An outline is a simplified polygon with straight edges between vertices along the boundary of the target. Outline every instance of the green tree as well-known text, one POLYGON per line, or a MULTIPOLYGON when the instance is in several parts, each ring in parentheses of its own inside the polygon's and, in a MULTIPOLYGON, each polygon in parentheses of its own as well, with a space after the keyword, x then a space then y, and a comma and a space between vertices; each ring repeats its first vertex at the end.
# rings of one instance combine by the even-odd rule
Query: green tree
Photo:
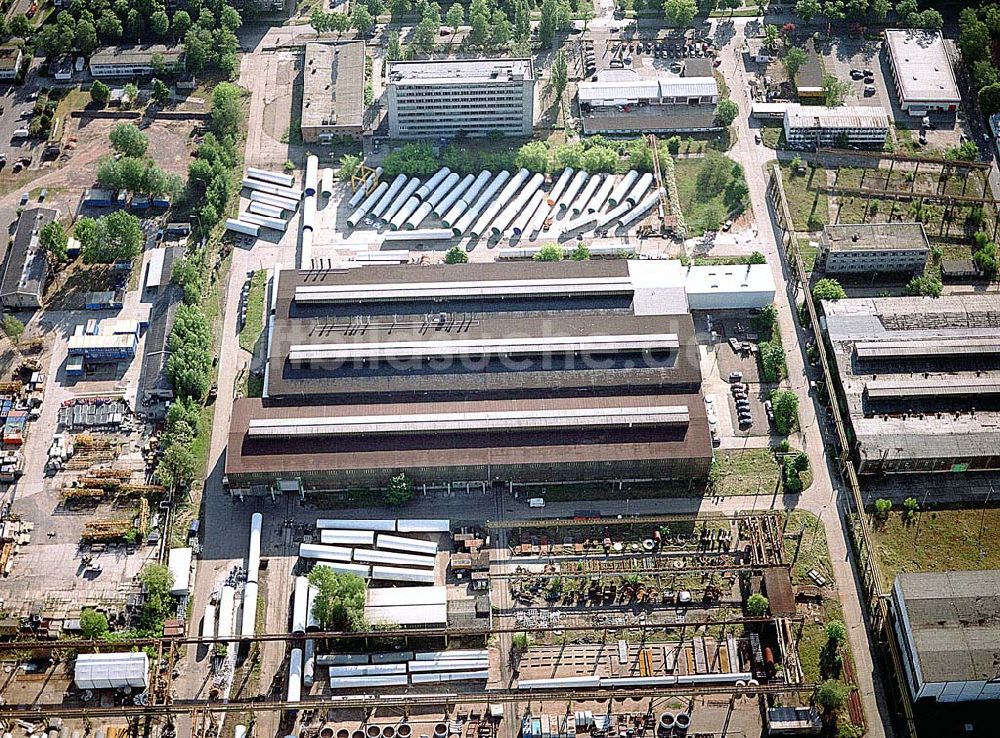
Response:
POLYGON ((95 26, 90 20, 80 20, 76 29, 76 47, 82 55, 89 56, 98 47, 99 43, 95 26))
POLYGON ((91 90, 91 97, 93 101, 101 105, 106 104, 110 98, 111 91, 109 87, 98 79, 93 84, 91 90))
POLYGON ((531 32, 531 12, 527 0, 516 0, 514 7, 514 37, 516 41, 523 43, 529 40, 531 32))
POLYGON ((791 47, 786 53, 783 62, 789 77, 794 79, 798 71, 807 60, 807 55, 805 51, 798 47, 791 47))
POLYGON ((987 86, 981 89, 978 94, 979 98, 980 107, 984 115, 991 115, 1000 111, 1000 83, 995 83, 987 86))
POLYGON ((719 102, 716 112, 716 116, 721 124, 726 127, 732 124, 739 114, 739 109, 737 104, 733 101, 729 99, 724 99, 719 102))
POLYGON ((234 135, 238 132, 240 123, 243 118, 242 101, 242 91, 238 86, 227 82, 221 82, 213 89, 211 115, 212 129, 219 135, 234 135))
POLYGON ((223 4, 220 9, 219 14, 219 23, 221 27, 229 31, 234 32, 242 26, 242 20, 238 11, 232 6, 228 4, 223 4))
MULTIPOLYGON (((767 263, 766 258, 760 251, 753 251, 746 262, 751 265, 761 265, 767 263)), ((776 315, 776 310, 772 304, 762 309, 761 314, 766 310, 771 311, 776 315)))
POLYGON ((904 289, 904 294, 910 296, 921 296, 940 297, 943 287, 940 280, 931 276, 924 276, 913 277, 904 289))
POLYGON ((58 263, 62 263, 68 260, 67 246, 68 242, 68 238, 66 233, 62 226, 56 221, 52 221, 45 225, 41 230, 39 234, 39 242, 52 260, 58 263))
POLYGON ((25 324, 11 314, 5 314, 0 322, 0 329, 15 345, 19 343, 25 330, 25 324))
POLYGON ((785 389, 776 389, 771 392, 770 399, 774 416, 775 430, 782 435, 789 435, 798 426, 798 397, 793 391, 785 389))
POLYGON ((431 53, 434 49, 438 27, 431 19, 424 17, 417 25, 413 31, 411 43, 414 50, 424 53, 431 53))
POLYGON ((933 8, 926 8, 915 16, 912 22, 915 27, 923 29, 934 30, 940 29, 943 25, 943 16, 939 11, 933 8))
POLYGON ((764 39, 763 46, 767 49, 771 51, 777 48, 780 37, 780 32, 777 26, 769 24, 764 27, 764 39))
POLYGON ((174 13, 171 23, 171 32, 175 39, 183 39, 192 26, 192 21, 189 13, 185 10, 179 10, 174 13))
POLYGON ((579 243, 570 254, 569 259, 576 261, 584 261, 590 259, 590 252, 588 247, 584 243, 579 243))
POLYGON ((384 497, 386 502, 391 505, 400 505, 412 499, 413 495, 413 491, 412 486, 408 478, 403 474, 398 474, 390 479, 389 483, 384 493, 384 497))
POLYGON ((130 260, 141 252, 143 241, 143 235, 140 222, 136 217, 125 211, 118 211, 98 219, 96 236, 93 241, 85 244, 81 238, 84 263, 110 263, 121 260, 130 260))
POLYGON ((310 16, 310 24, 316 33, 321 34, 331 30, 331 14, 324 11, 322 7, 317 7, 310 16))
POLYGON ((707 201, 722 193, 733 177, 734 169, 734 162, 715 150, 708 150, 700 165, 696 177, 697 190, 696 197, 702 201, 707 201))
POLYGON ((458 30, 465 23, 465 11, 463 6, 459 3, 455 2, 448 9, 445 20, 448 26, 452 28, 453 33, 457 34, 458 30))
POLYGON ((361 36, 367 36, 375 24, 374 20, 370 12, 364 5, 356 4, 351 14, 351 26, 356 29, 361 36))
POLYGON ((560 261, 563 259, 563 249, 559 246, 555 244, 548 244, 541 247, 532 257, 535 261, 547 262, 560 261))
POLYGON ((821 11, 821 7, 818 0, 797 0, 794 9, 795 14, 805 22, 810 22, 815 16, 819 15, 821 11))
POLYGON ((351 18, 345 13, 331 13, 329 21, 330 25, 330 30, 338 32, 338 38, 351 27, 351 18))
POLYGON ((905 522, 911 522, 919 510, 919 502, 913 497, 906 497, 903 502, 903 517, 905 522))
POLYGON ((109 625, 107 617, 103 614, 92 608, 86 608, 82 610, 80 617, 80 626, 85 638, 94 640, 102 638, 109 630, 109 625))
POLYGON ((972 75, 975 85, 979 89, 1000 82, 1000 75, 990 60, 986 59, 976 60, 972 65, 972 75))
POLYGON ((513 28, 505 13, 498 9, 493 13, 492 22, 491 40, 494 46, 498 49, 503 49, 509 44, 513 34, 513 28))
POLYGON ((839 645, 844 643, 846 641, 847 633, 845 624, 839 620, 832 620, 825 626, 825 634, 828 640, 835 642, 839 645))
POLYGON ((544 141, 532 141, 520 147, 517 152, 514 159, 514 165, 518 168, 523 168, 535 173, 544 173, 548 171, 549 163, 549 147, 544 141))
POLYGON ((833 680, 827 680, 818 687, 816 693, 816 701, 825 715, 832 716, 836 714, 844 705, 849 694, 849 690, 847 686, 840 682, 833 680))
POLYGON ((140 616, 141 627, 146 631, 159 633, 162 629, 163 622, 176 608, 170 593, 174 583, 173 574, 167 566, 160 564, 146 564, 140 572, 139 579, 146 593, 146 601, 140 616))
POLYGON ((904 24, 911 25, 914 17, 918 12, 918 7, 917 0, 898 0, 896 7, 896 13, 899 18, 903 20, 904 24))
POLYGON ((169 18, 167 14, 164 10, 158 10, 149 17, 150 29, 154 35, 161 38, 165 37, 169 33, 170 27, 169 18))
POLYGON ((890 0, 873 0, 871 8, 875 19, 880 23, 885 21, 892 7, 890 0))
POLYGON ((447 251, 444 258, 444 262, 447 264, 458 264, 467 263, 469 259, 467 252, 459 246, 454 246, 447 251))
POLYGON ((152 99, 159 103, 164 104, 170 100, 171 94, 170 87, 161 80, 154 78, 152 81, 152 91, 151 93, 152 99))
POLYGON ((109 137, 112 149, 123 156, 139 158, 145 155, 148 145, 148 138, 134 124, 122 122, 115 125, 111 130, 109 137))
POLYGON ((558 50, 553 63, 551 74, 551 82, 557 101, 561 101, 567 85, 568 77, 568 71, 566 58, 562 50, 558 50))
POLYGON ((771 341, 759 344, 760 359, 764 381, 771 382, 777 382, 783 377, 786 370, 786 366, 784 350, 780 342, 771 341))
POLYGON ((350 154, 344 154, 340 160, 340 167, 338 171, 338 176, 341 180, 348 181, 352 179, 357 174, 361 167, 362 163, 361 158, 356 155, 350 154))
POLYGON ((74 230, 74 235, 81 244, 81 249, 85 250, 93 247, 96 242, 98 235, 98 228, 97 223, 93 218, 85 217, 77 221, 74 230))
POLYGON ((386 59, 390 61, 397 61, 403 58, 402 48, 399 40, 399 36, 397 32, 393 31, 388 34, 386 54, 386 59))
POLYGON ((368 629, 364 611, 366 588, 366 581, 357 575, 336 573, 331 568, 324 566, 315 566, 308 576, 309 582, 317 591, 313 601, 312 615, 324 630, 355 631, 368 629))
MULTIPOLYGON (((184 431, 179 424, 183 423, 192 437, 198 434, 201 423, 201 406, 189 397, 181 397, 172 402, 168 410, 166 420, 166 426, 168 434, 176 435, 184 431)), ((176 261, 175 266, 181 263, 176 261)))
POLYGON ((672 25, 677 26, 689 26, 696 15, 698 10, 696 0, 664 0, 663 5, 663 11, 665 19, 672 25))
POLYGON ((829 278, 825 278, 818 281, 813 287, 812 294, 814 301, 836 301, 847 298, 846 292, 836 279, 829 278))
POLYGON ((30 19, 25 14, 19 14, 11 18, 8 29, 11 36, 27 40, 31 37, 34 27, 30 19))
POLYGON ((191 443, 193 438, 185 433, 182 433, 168 442, 157 465, 155 473, 158 483, 172 489, 185 487, 193 481, 197 474, 198 462, 191 443))
POLYGON ((541 10, 541 16, 538 28, 540 42, 544 48, 551 48, 553 44, 558 21, 557 16, 559 11, 557 0, 543 0, 541 10))
POLYGON ((123 88, 123 97, 128 107, 133 107, 136 103, 138 95, 138 88, 136 84, 132 83, 127 83, 123 88))
POLYGON ((123 27, 120 18, 111 9, 106 9, 102 13, 97 22, 97 31, 102 40, 109 43, 112 43, 122 38, 123 34, 123 27))
POLYGON ((412 6, 410 0, 392 0, 390 4, 390 8, 393 21, 402 23, 403 19, 410 11, 412 6))
POLYGON ((850 86, 847 82, 839 80, 837 77, 831 74, 824 74, 822 80, 822 87, 824 98, 824 104, 828 107, 836 107, 842 105, 847 96, 850 91, 850 86))
POLYGON ((754 617, 763 617, 767 616, 769 609, 769 603, 767 598, 760 594, 756 593, 749 596, 746 602, 746 609, 749 616, 754 617))
POLYGON ((973 141, 969 140, 949 149, 945 153, 946 158, 952 160, 973 162, 978 160, 980 154, 977 144, 973 141))

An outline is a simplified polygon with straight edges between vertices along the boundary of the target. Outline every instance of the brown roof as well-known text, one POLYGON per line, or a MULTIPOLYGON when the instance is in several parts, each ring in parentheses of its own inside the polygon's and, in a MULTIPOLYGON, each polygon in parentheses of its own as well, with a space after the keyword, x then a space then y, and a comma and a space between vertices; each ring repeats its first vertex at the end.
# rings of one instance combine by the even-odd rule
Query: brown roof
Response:
POLYGON ((416 412, 413 404, 345 405, 282 407, 263 407, 260 399, 240 399, 234 405, 226 463, 226 475, 252 474, 271 475, 313 471, 363 471, 377 469, 484 467, 515 467, 534 464, 598 464, 602 462, 659 461, 666 459, 711 459, 712 450, 703 401, 698 394, 459 402, 429 402, 418 405, 421 413, 553 410, 575 408, 611 408, 668 405, 687 406, 690 417, 688 425, 625 429, 594 427, 572 432, 476 432, 293 439, 248 438, 247 431, 251 419, 327 417, 366 415, 396 415, 416 412))
POLYGON ((796 609, 794 594, 791 582, 789 568, 769 568, 764 571, 764 588, 767 596, 771 614, 776 617, 790 617, 795 615, 796 609))

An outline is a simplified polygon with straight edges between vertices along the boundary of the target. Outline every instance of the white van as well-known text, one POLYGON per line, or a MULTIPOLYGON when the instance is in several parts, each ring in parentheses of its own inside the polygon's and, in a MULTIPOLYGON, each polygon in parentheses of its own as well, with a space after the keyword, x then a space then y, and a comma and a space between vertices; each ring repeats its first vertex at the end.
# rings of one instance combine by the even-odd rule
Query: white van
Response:
POLYGON ((12 139, 21 138, 26 138, 30 135, 28 129, 24 128, 20 128, 15 130, 14 130, 12 135, 12 139))
POLYGON ((545 502, 544 498, 537 497, 535 498, 529 498, 528 503, 531 508, 545 508, 545 502))

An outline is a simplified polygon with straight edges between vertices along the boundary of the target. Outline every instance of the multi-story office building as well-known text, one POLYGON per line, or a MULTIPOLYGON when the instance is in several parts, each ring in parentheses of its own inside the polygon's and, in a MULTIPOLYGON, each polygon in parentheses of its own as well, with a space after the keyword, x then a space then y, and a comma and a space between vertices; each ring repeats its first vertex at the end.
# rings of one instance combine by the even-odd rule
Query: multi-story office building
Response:
POLYGON ((784 112, 784 129, 787 146, 795 148, 808 148, 852 145, 881 148, 885 143, 889 130, 890 120, 884 108, 872 106, 842 106, 830 108, 818 106, 805 106, 789 103, 784 112))
POLYGON ((923 273, 930 253, 929 243, 922 223, 915 223, 849 224, 829 226, 824 228, 817 255, 816 268, 832 274, 867 273, 885 272, 894 273, 923 273))
POLYGON ((493 133, 515 136, 531 135, 533 125, 535 79, 532 61, 528 59, 472 59, 468 60, 434 60, 390 62, 386 89, 390 136, 394 138, 434 138, 460 135, 481 136, 493 133))

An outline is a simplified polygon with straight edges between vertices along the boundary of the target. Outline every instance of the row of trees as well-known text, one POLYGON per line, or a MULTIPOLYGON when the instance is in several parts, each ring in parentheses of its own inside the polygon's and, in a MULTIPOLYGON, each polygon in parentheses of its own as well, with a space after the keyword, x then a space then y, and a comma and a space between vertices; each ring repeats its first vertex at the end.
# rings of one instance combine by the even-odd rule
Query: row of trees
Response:
POLYGON ((12 35, 32 40, 37 50, 49 55, 57 55, 75 51, 88 56, 101 44, 109 45, 140 41, 182 43, 187 53, 186 69, 196 74, 208 67, 217 67, 230 77, 236 72, 239 43, 235 33, 242 24, 240 13, 225 0, 191 0, 185 9, 176 10, 170 16, 161 0, 72 0, 36 33, 29 19, 19 15, 12 19, 9 30, 12 35))
POLYGON ((989 116, 1000 111, 1000 75, 994 62, 993 49, 1000 39, 1000 5, 990 4, 977 9, 970 7, 964 8, 959 17, 959 43, 964 61, 968 68, 973 86, 977 90, 980 109, 985 116, 989 116))
POLYGON ((940 29, 944 22, 940 12, 932 8, 920 10, 916 0, 900 0, 894 6, 890 0, 797 0, 794 9, 795 14, 805 22, 809 22, 822 15, 830 23, 851 20, 862 22, 872 19, 883 24, 894 9, 900 25, 907 27, 933 29, 940 29))
POLYGON ((100 184, 111 189, 124 189, 134 193, 150 195, 169 195, 174 199, 183 191, 183 182, 179 176, 162 171, 145 153, 148 145, 145 135, 131 123, 118 123, 111 131, 111 144, 118 157, 107 157, 99 162, 97 170, 97 179, 100 184))

